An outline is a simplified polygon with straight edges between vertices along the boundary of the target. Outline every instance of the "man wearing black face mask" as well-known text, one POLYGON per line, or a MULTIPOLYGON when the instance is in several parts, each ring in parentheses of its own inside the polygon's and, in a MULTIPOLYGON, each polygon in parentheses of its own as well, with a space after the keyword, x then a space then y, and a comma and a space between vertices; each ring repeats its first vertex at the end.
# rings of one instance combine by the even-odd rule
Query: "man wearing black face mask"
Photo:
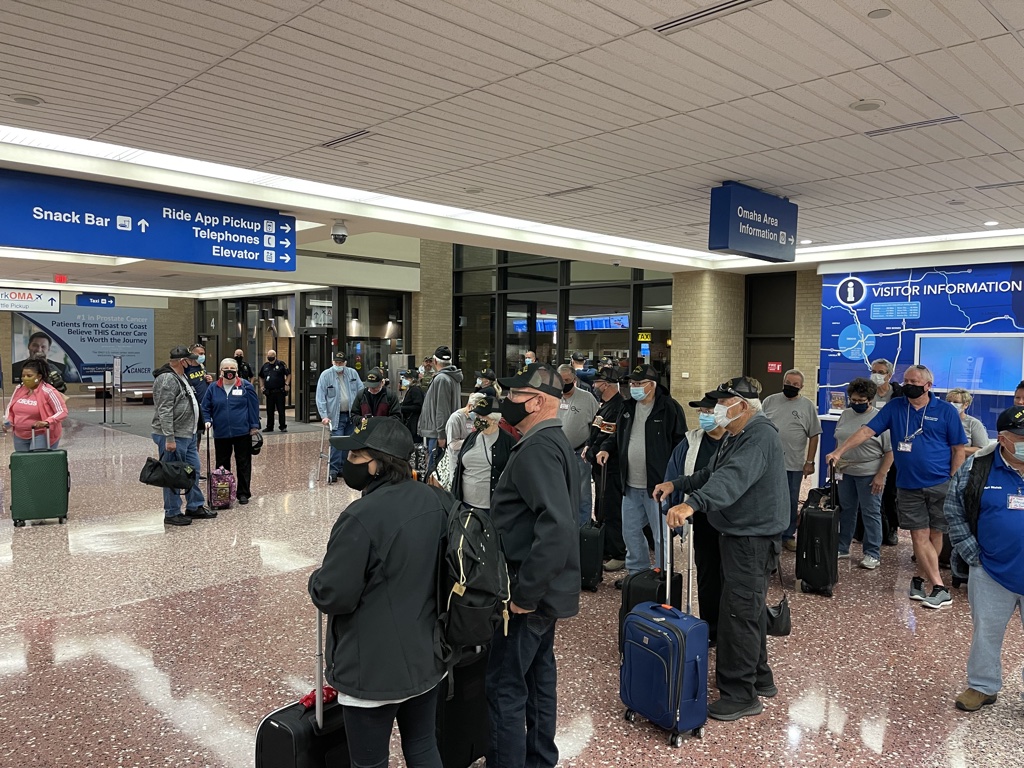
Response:
POLYGON ((238 368, 238 378, 252 383, 255 374, 252 368, 244 359, 244 352, 241 348, 235 350, 233 356, 238 368))
POLYGON ((498 380, 510 393, 500 406, 501 415, 524 434, 515 446, 491 496, 491 514, 504 546, 512 583, 510 609, 512 616, 506 637, 500 626, 493 637, 489 659, 486 685, 491 717, 491 742, 486 764, 495 768, 530 765, 556 766, 559 754, 555 744, 557 675, 553 648, 556 619, 572 617, 579 611, 580 571, 578 523, 575 512, 579 506, 579 477, 576 458, 557 418, 563 383, 551 366, 539 363, 529 366, 513 377, 498 380))
POLYGON ((599 405, 592 394, 579 388, 576 370, 571 365, 562 365, 557 369, 562 382, 562 395, 559 405, 558 416, 566 436, 573 448, 580 476, 580 492, 579 523, 581 527, 591 520, 592 513, 591 468, 589 463, 582 454, 590 434, 590 427, 597 413, 599 405))
POLYGON ((836 465, 843 454, 888 429, 894 449, 900 526, 910 531, 918 569, 924 575, 912 578, 909 597, 929 608, 944 608, 952 603, 950 591, 943 585, 937 558, 943 544, 943 535, 948 529, 943 508, 951 478, 964 462, 967 439, 958 412, 949 404, 931 395, 933 375, 924 365, 912 365, 904 375, 903 396, 892 400, 866 425, 861 427, 825 459, 836 465), (931 594, 925 594, 925 578, 933 584, 931 594))
POLYGON ((813 401, 800 395, 804 385, 804 376, 799 370, 791 369, 784 376, 783 392, 771 395, 763 400, 762 411, 778 429, 783 444, 790 496, 790 525, 782 535, 783 545, 790 551, 796 551, 795 539, 800 489, 803 478, 815 471, 814 461, 822 428, 813 401))

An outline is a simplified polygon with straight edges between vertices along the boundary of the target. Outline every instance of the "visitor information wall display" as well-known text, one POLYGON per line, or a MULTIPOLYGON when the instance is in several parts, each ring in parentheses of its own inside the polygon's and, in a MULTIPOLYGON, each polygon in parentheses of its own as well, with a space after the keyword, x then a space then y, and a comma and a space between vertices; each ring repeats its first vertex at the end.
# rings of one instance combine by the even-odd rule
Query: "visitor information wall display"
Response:
POLYGON ((934 390, 941 394, 955 386, 966 389, 976 396, 969 412, 994 432, 995 416, 1012 403, 1013 390, 1024 377, 1024 263, 880 271, 823 276, 822 320, 818 410, 823 413, 845 407, 845 388, 853 378, 870 376, 870 360, 885 358, 896 364, 893 381, 901 382, 907 366, 920 362, 935 373, 934 390))

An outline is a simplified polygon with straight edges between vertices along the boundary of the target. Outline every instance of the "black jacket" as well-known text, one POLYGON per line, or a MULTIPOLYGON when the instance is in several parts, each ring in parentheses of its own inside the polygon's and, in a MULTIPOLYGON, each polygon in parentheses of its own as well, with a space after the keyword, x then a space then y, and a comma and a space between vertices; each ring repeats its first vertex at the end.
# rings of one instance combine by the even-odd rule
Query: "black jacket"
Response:
MULTIPOLYGON (((610 400, 601 403, 596 418, 600 418, 605 424, 604 430, 600 427, 592 426, 589 438, 587 442, 587 460, 596 467, 596 455, 601 449, 601 445, 607 437, 615 434, 615 429, 626 401, 617 392, 610 400)), ((609 474, 619 472, 618 456, 616 452, 615 456, 610 454, 607 467, 609 474)))
MULTIPOLYGON (((499 428, 497 440, 491 449, 491 470, 490 491, 492 495, 502 472, 506 466, 516 441, 508 432, 499 428)), ((465 440, 460 450, 454 471, 451 492, 457 498, 462 500, 462 485, 463 467, 462 458, 472 447, 479 437, 479 432, 473 431, 465 440)))
POLYGON ((371 393, 368 388, 364 387, 355 398, 350 409, 350 418, 353 423, 357 423, 365 417, 373 417, 390 416, 396 418, 401 418, 400 407, 397 395, 384 386, 377 394, 371 393))
POLYGON ((326 645, 327 679, 338 691, 358 698, 374 700, 392 700, 416 696, 434 687, 444 675, 444 665, 435 657, 434 634, 437 612, 436 582, 438 545, 446 526, 447 512, 441 496, 428 486, 410 479, 397 484, 371 483, 361 498, 348 505, 332 529, 322 566, 309 576, 308 590, 313 603, 329 617, 326 645))
POLYGON ((415 439, 419 440, 418 429, 418 423, 424 400, 424 393, 422 389, 417 383, 408 387, 400 406, 401 414, 410 432, 415 439))
POLYGON ((579 612, 580 573, 578 512, 580 488, 577 462, 558 419, 549 419, 534 426, 512 449, 510 458, 492 495, 490 513, 501 537, 513 583, 511 601, 523 608, 536 610, 538 614, 555 618, 571 617, 579 612))
MULTIPOLYGON (((675 447, 685 436, 687 430, 685 414, 679 404, 659 388, 652 405, 652 410, 646 422, 645 433, 647 473, 647 491, 652 494, 655 486, 663 481, 667 466, 675 447)), ((628 447, 637 404, 634 399, 625 400, 617 422, 615 434, 606 436, 598 449, 609 452, 609 461, 617 458, 623 487, 627 486, 628 472, 628 447)))

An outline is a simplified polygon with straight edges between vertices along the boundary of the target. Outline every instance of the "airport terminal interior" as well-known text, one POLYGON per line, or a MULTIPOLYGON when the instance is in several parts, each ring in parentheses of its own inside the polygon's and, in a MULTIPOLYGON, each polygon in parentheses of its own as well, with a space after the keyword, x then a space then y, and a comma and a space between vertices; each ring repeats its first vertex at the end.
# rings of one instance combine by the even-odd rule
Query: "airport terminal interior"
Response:
MULTIPOLYGON (((0 767, 252 766, 263 718, 308 693, 315 683, 316 613, 306 589, 335 523, 360 493, 330 474, 317 386, 341 354, 362 383, 379 375, 401 400, 420 385, 405 375, 448 347, 466 402, 483 370, 514 377, 526 360, 647 372, 698 427, 697 399, 737 375, 759 380, 762 399, 781 393, 796 369, 823 431, 799 498, 826 484, 826 461, 854 381, 888 360, 897 384, 915 364, 929 367, 935 399, 956 399, 989 442, 1024 379, 1024 0, 2 0, 0 10, 0 384, 4 408, 23 405, 25 364, 41 357, 66 387, 60 442, 69 474, 33 474, 33 491, 67 500, 66 514, 17 519, 18 435, 5 429, 0 461, 0 767), (285 379, 275 430, 259 397, 263 450, 252 459, 251 496, 187 525, 166 525, 161 490, 138 480, 154 445, 154 376, 178 347, 198 348, 209 373, 228 357, 285 379)), ((918 567, 909 529, 882 546, 878 568, 861 567, 863 545, 855 540, 831 596, 801 592, 794 552, 783 549, 767 604, 789 598, 793 633, 767 640, 778 695, 763 699, 763 714, 707 725, 678 744, 642 717, 628 721, 620 696, 618 570, 581 594, 579 615, 556 624, 558 766, 604 766, 1010 766, 1024 764, 1024 603, 1005 628, 998 699, 974 712, 960 711, 974 627, 967 584, 941 570, 952 604, 933 611, 907 596, 918 567)), ((205 439, 198 449, 204 495, 211 469, 205 439)), ((397 727, 391 738, 390 766, 405 765, 397 727)), ((708 692, 716 700, 716 647, 709 648, 708 692)), ((676 569, 686 570, 689 543, 675 542, 676 569)))

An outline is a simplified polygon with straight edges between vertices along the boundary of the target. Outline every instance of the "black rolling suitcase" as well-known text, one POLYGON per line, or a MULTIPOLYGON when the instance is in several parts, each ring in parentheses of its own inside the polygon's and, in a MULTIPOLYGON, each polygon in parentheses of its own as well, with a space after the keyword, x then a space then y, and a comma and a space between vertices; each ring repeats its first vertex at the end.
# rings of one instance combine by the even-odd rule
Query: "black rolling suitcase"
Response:
POLYGON ((302 703, 297 702, 270 713, 263 720, 257 729, 255 764, 256 768, 345 768, 351 765, 343 718, 343 709, 337 702, 323 703, 324 684, 323 615, 318 611, 317 635, 316 707, 308 710, 302 703))
POLYGON ((825 488, 812 489, 801 511, 801 516, 797 534, 796 575, 802 591, 822 594, 831 597, 838 578, 838 548, 840 515, 836 495, 835 467, 829 466, 829 485, 825 488))
MULTIPOLYGON (((638 604, 646 602, 666 603, 666 570, 671 572, 671 586, 670 593, 673 607, 682 609, 682 574, 672 571, 670 562, 664 571, 661 567, 629 574, 624 578, 622 588, 622 599, 619 615, 619 650, 623 650, 623 629, 626 616, 638 604)), ((662 540, 663 555, 669 563, 667 547, 672 546, 672 540, 664 542, 663 526, 659 526, 659 536, 662 540)))
MULTIPOLYGON (((592 520, 586 523, 580 530, 580 545, 581 587, 595 593, 603 579, 603 567, 605 543, 605 533, 603 525, 592 520)), ((605 491, 607 471, 607 464, 602 469, 600 491, 598 502, 599 508, 603 505, 605 491)), ((603 514, 598 516, 603 520, 603 514)))
POLYGON ((437 708, 437 740, 443 768, 466 768, 479 758, 486 756, 490 742, 490 719, 485 687, 489 648, 485 646, 474 650, 467 649, 452 671, 451 680, 442 680, 438 687, 439 693, 437 708))

